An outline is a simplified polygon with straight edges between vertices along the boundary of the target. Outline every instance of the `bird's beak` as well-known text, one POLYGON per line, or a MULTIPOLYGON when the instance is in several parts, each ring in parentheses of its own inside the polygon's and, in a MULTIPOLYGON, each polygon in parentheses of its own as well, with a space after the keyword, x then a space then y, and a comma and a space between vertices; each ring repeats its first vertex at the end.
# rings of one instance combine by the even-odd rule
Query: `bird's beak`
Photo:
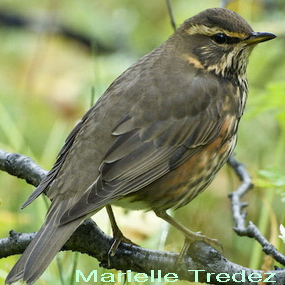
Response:
POLYGON ((242 41, 248 45, 253 45, 276 38, 276 35, 272 34, 273 33, 261 32, 252 32, 252 34, 247 38, 242 41))

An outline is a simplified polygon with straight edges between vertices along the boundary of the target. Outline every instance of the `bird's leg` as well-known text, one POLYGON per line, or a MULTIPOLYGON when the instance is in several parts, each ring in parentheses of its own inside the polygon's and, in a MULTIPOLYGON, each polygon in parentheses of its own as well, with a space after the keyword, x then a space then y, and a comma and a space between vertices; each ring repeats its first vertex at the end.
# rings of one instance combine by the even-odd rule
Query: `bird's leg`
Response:
POLYGON ((113 234, 114 241, 110 248, 108 252, 108 256, 114 256, 118 247, 120 244, 122 242, 138 246, 138 245, 134 243, 129 239, 125 237, 119 228, 116 222, 114 214, 111 206, 109 205, 106 206, 107 213, 109 217, 113 234))
POLYGON ((193 232, 175 220, 169 215, 164 211, 158 211, 154 210, 155 214, 173 226, 184 234, 185 238, 185 242, 181 251, 178 258, 178 262, 181 263, 191 243, 198 240, 203 241, 206 243, 218 248, 223 249, 222 245, 220 243, 217 239, 212 239, 203 235, 202 234, 193 232))

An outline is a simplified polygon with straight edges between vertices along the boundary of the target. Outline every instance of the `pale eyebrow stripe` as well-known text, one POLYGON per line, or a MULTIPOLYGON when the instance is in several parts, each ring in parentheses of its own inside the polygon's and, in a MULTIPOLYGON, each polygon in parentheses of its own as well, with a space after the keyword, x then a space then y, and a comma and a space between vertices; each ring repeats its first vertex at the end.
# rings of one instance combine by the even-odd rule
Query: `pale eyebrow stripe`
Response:
POLYGON ((204 34, 210 36, 211 36, 217 33, 223 33, 228 36, 230 37, 234 37, 242 39, 244 39, 248 36, 243 33, 232 32, 225 30, 221 28, 215 27, 211 27, 211 28, 204 25, 194 25, 184 31, 190 35, 199 34, 204 34))

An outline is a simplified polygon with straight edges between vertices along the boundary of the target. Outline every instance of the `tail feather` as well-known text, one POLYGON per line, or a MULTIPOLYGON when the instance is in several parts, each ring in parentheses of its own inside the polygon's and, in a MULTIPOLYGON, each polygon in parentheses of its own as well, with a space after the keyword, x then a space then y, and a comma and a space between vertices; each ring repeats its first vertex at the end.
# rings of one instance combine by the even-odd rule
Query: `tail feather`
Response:
POLYGON ((46 269, 56 254, 62 247, 68 239, 80 224, 83 219, 77 219, 66 224, 60 225, 55 225, 51 222, 45 223, 34 238, 18 261, 12 269, 8 275, 6 279, 6 284, 11 284, 21 279, 28 284, 34 283, 46 269))

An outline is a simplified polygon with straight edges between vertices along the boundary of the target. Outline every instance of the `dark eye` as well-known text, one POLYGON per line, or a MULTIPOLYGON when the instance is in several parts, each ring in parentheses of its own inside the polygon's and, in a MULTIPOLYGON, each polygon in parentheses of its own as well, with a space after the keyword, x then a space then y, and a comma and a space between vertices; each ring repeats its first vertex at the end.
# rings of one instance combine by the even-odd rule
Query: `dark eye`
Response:
POLYGON ((218 34, 214 34, 212 37, 212 38, 215 42, 219 44, 223 44, 227 42, 227 36, 225 34, 221 33, 216 33, 218 34))

